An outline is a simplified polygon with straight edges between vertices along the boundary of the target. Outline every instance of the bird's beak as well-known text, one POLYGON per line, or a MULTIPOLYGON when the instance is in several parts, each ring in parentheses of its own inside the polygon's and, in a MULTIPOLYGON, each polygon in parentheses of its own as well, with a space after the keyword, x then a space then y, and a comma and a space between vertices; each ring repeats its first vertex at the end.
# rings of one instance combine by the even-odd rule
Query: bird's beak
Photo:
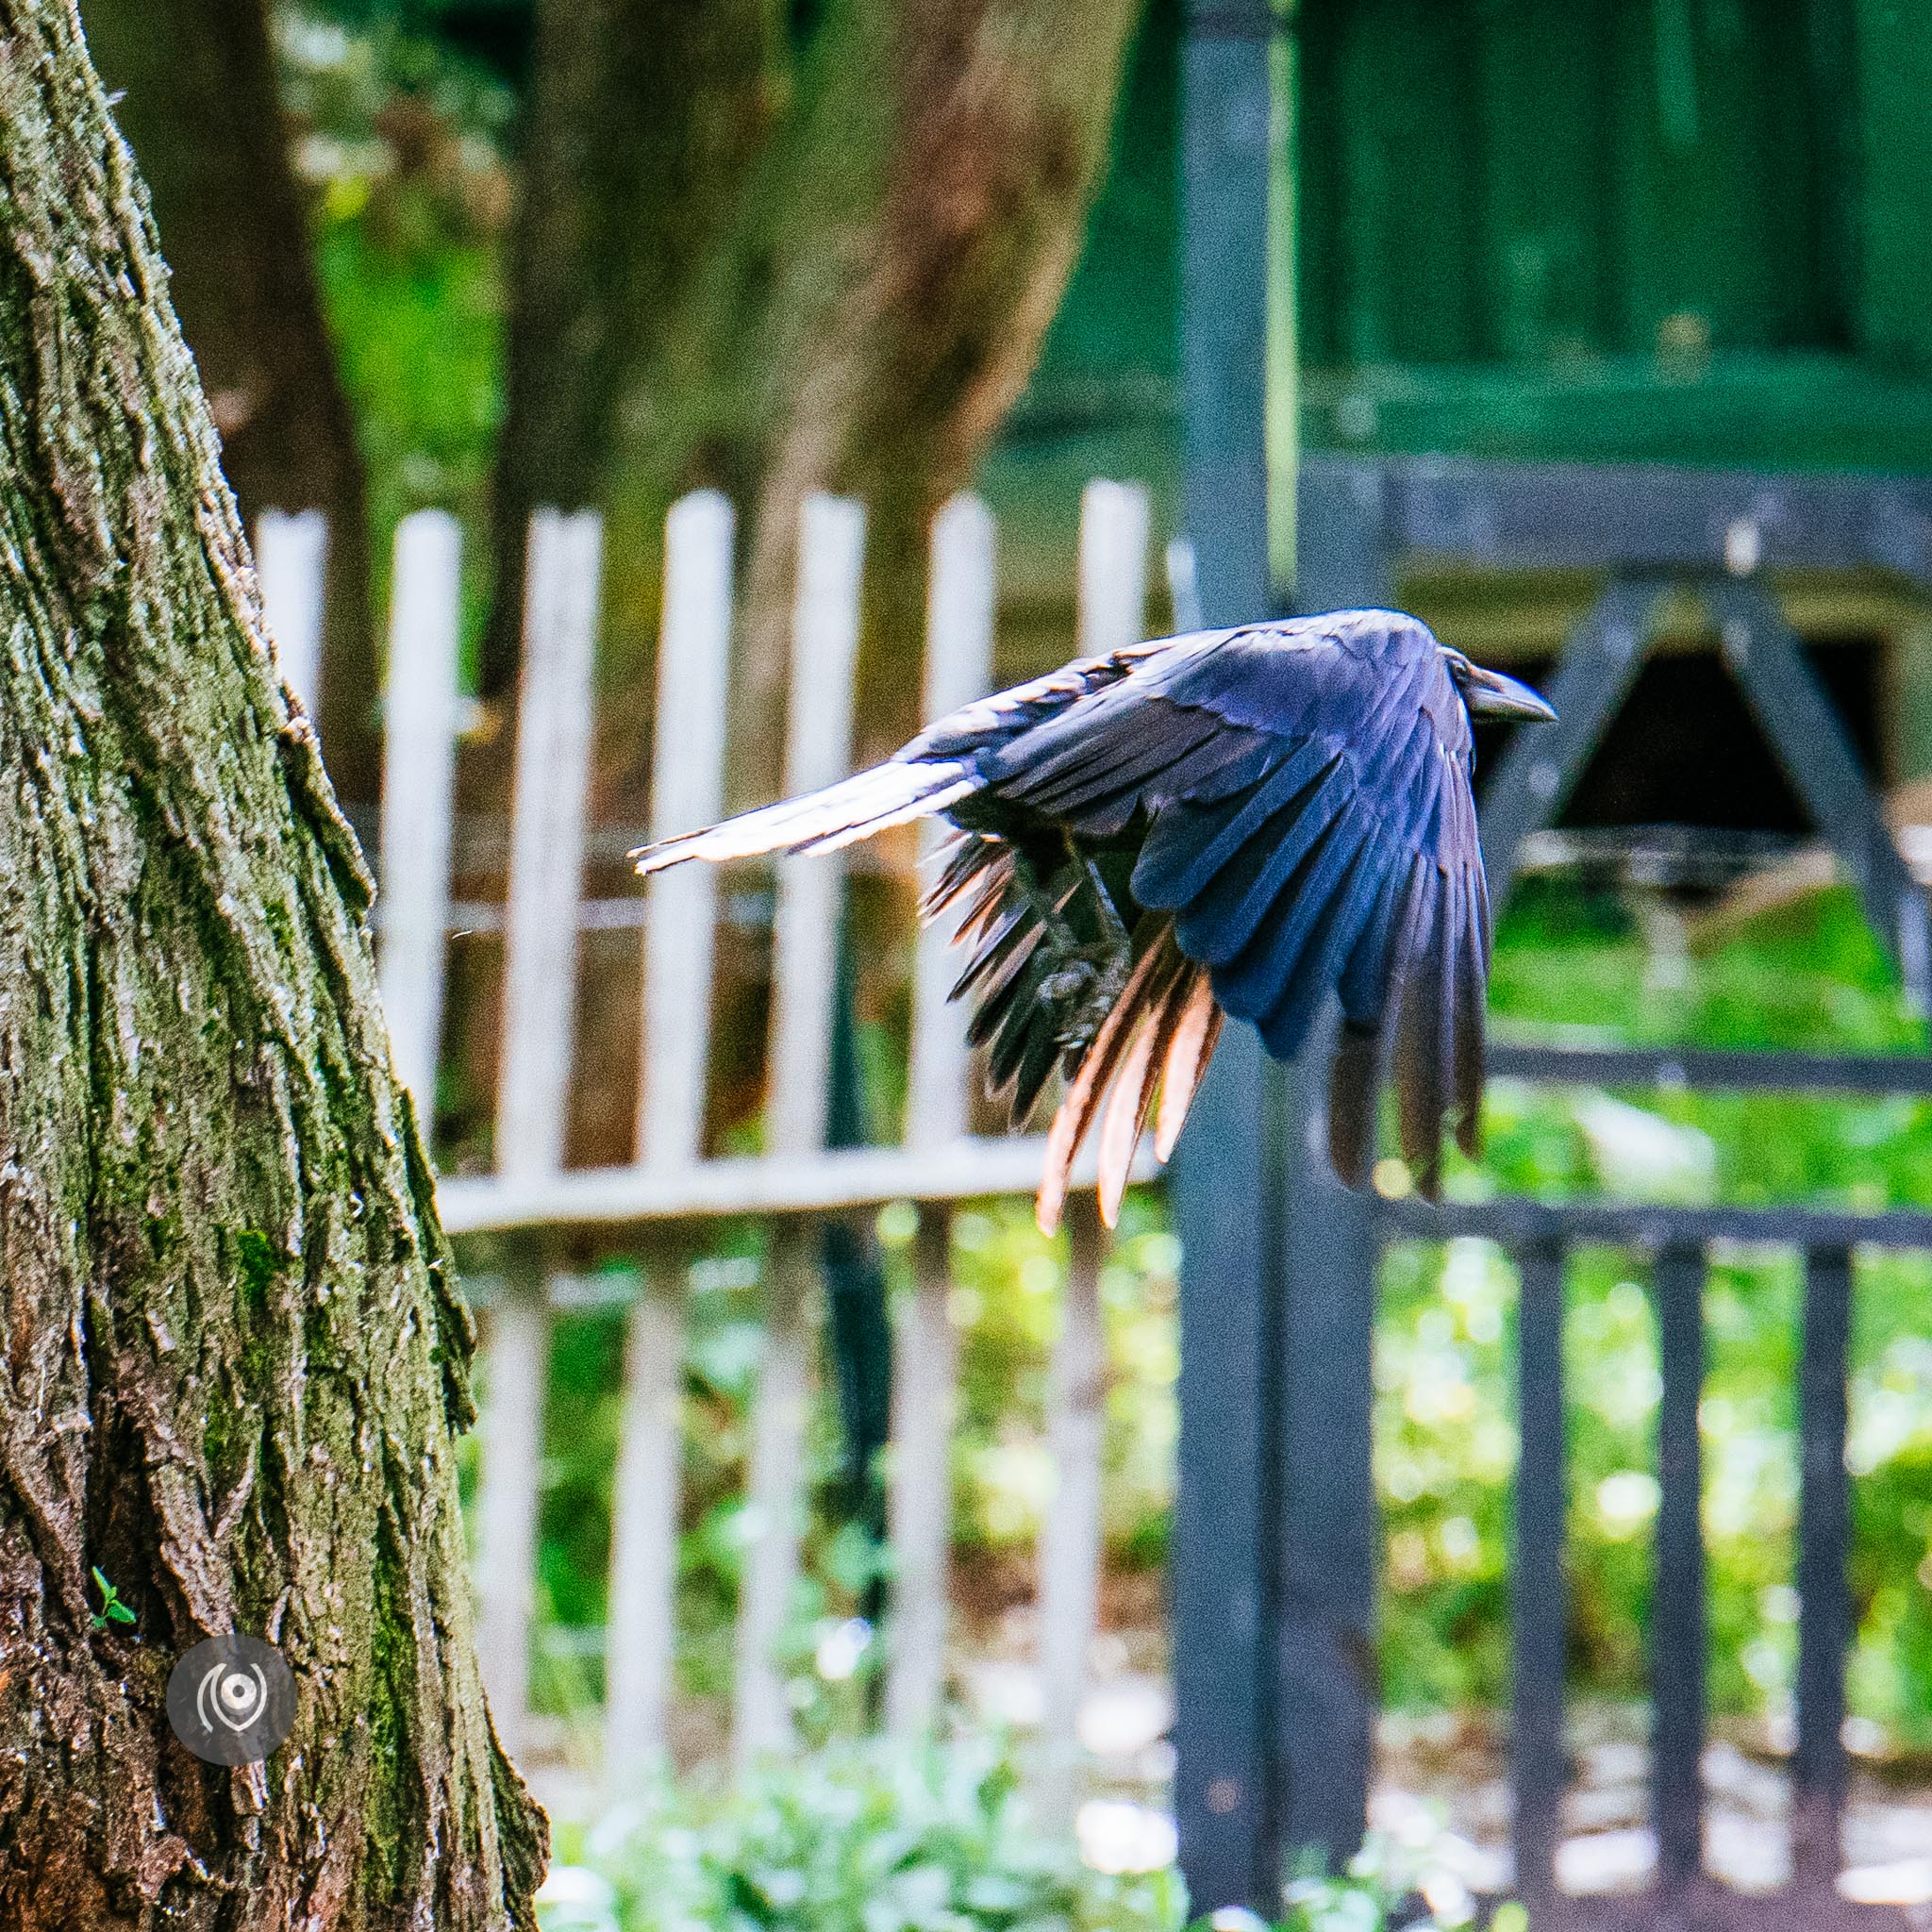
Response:
POLYGON ((1554 708, 1529 686, 1496 671, 1472 665, 1462 682, 1465 701, 1473 716, 1554 722, 1557 715, 1554 708))

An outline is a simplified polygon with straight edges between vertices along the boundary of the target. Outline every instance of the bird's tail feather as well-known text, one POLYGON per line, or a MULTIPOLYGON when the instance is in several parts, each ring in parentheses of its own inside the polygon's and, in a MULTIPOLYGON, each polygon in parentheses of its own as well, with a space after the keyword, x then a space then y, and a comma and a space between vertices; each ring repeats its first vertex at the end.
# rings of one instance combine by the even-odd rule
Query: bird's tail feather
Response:
POLYGON ((832 851, 894 826, 941 812, 979 788, 980 781, 961 761, 925 762, 890 760, 823 790, 741 814, 713 826, 645 846, 630 854, 639 874, 647 875, 691 859, 722 861, 780 852, 832 851))

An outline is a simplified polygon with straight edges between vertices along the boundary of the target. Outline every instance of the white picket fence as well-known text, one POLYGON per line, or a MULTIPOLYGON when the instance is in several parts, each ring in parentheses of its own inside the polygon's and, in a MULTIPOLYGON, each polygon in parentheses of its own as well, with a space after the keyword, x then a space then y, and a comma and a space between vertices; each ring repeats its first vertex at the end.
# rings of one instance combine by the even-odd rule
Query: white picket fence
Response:
MULTIPOLYGON (((748 1548, 738 1634, 733 1736, 741 1761, 787 1745, 791 1712, 774 1657, 800 1558, 815 1257, 812 1215, 907 1198, 919 1205, 915 1288, 896 1336, 889 1501, 896 1569, 887 1642, 887 1723, 908 1736, 933 1724, 944 1687, 956 1341, 948 1310, 952 1204, 1035 1188, 1043 1148, 1038 1136, 973 1137, 963 1014, 945 998, 958 966, 941 929, 917 942, 908 1107, 898 1145, 833 1150, 824 1144, 842 880, 840 854, 777 863, 765 1152, 755 1158, 702 1158, 719 880, 709 867, 678 868, 641 886, 642 1005, 635 1160, 620 1167, 571 1171, 562 1164, 583 892, 601 536, 595 516, 540 511, 530 528, 504 938, 494 1174, 441 1181, 441 1212, 452 1235, 574 1229, 637 1258, 644 1287, 627 1315, 622 1441, 616 1472, 607 1659, 606 1767, 616 1775, 663 1749, 674 1659, 684 1278, 707 1216, 771 1215, 764 1345, 748 1452, 748 1548)), ((379 969, 399 1076, 426 1103, 434 1089, 451 909, 454 777, 463 704, 458 682, 459 530, 448 514, 424 510, 396 531, 378 864, 379 969)), ((1051 1368, 1049 1436, 1058 1482, 1039 1553, 1040 1664, 1046 1703, 1040 1760, 1049 1804, 1070 1807, 1077 1786, 1076 1722, 1096 1621, 1105 1361, 1099 1291, 1102 1235, 1091 1210, 1072 1213, 1065 1312, 1051 1368)), ((502 1283, 487 1307, 476 1537, 481 1652, 497 1724, 513 1744, 526 1738, 549 1320, 558 1280, 502 1283)), ((730 708, 734 513, 724 497, 704 491, 679 501, 667 518, 649 831, 661 838, 719 816, 730 708)), ((804 505, 791 641, 785 786, 798 791, 848 772, 866 521, 860 504, 821 495, 804 505)), ((983 502, 962 494, 933 524, 923 689, 924 715, 936 717, 991 687, 996 525, 983 502)), ((1102 653, 1143 636, 1149 535, 1148 497, 1140 487, 1095 480, 1083 494, 1078 566, 1078 650, 1102 653)), ((264 600, 289 683, 311 703, 319 672, 325 531, 318 515, 268 514, 256 537, 264 600)), ((1183 615, 1191 591, 1184 548, 1170 545, 1167 575, 1183 615)))

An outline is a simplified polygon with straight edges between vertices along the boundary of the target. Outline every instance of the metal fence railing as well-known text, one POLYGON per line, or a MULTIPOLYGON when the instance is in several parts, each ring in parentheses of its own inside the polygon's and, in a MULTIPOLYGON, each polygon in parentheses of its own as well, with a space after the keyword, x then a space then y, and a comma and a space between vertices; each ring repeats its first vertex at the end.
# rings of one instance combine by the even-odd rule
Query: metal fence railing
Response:
MULTIPOLYGON (((1846 1212, 1817 1205, 1690 1208, 1504 1198, 1430 1206, 1348 1194, 1325 1170, 1319 1053, 1284 1074, 1236 1035, 1203 1091, 1174 1188, 1183 1249, 1180 1477, 1175 1533, 1176 1807, 1184 1868, 1203 1905, 1267 1898, 1285 1857, 1306 1848, 1345 1857, 1361 1837, 1373 1770, 1377 1624, 1370 1394, 1378 1269, 1390 1241, 1476 1237, 1502 1244, 1522 1281, 1511 1765, 1517 1886, 1541 1924, 1675 1924, 1705 1880, 1706 1604, 1698 1405, 1705 1375, 1705 1274, 1718 1243, 1764 1243, 1804 1256, 1807 1287, 1800 1385, 1799 1653, 1790 1905, 1807 1924, 1836 1922, 1846 1764, 1840 1734, 1847 1641, 1846 1337, 1861 1254, 1932 1247, 1932 1211, 1846 1212), (1560 1328, 1567 1257, 1582 1243, 1618 1243, 1646 1253, 1662 1373, 1652 1659, 1652 1803, 1657 1884, 1643 1900, 1559 1898, 1555 1864, 1564 1795, 1565 1476, 1560 1328)), ((1886 568, 1922 588, 1932 582, 1925 491, 1919 480, 1328 457, 1304 462, 1297 502, 1299 591, 1313 608, 1396 602, 1399 566, 1597 570, 1605 579, 1546 687, 1561 722, 1511 741, 1490 778, 1481 814, 1486 866, 1499 908, 1530 840, 1553 823, 1642 668, 1664 597, 1688 592, 1708 609, 1722 658, 1921 1011, 1932 997, 1925 906, 1856 753, 1766 575, 1769 568, 1886 568)), ((1491 1074, 1577 1085, 1932 1095, 1932 1058, 1496 1046, 1491 1074)), ((1202 545, 1204 583, 1229 565, 1202 545)))

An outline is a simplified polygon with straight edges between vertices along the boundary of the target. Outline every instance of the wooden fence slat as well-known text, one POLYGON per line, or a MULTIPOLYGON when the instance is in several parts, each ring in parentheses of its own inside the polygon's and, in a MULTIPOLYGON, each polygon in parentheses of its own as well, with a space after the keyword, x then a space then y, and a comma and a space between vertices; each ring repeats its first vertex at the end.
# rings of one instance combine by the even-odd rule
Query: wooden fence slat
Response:
MULTIPOLYGON (((598 517, 545 509, 532 518, 526 582, 523 673, 520 680, 495 1137, 496 1171, 510 1178, 542 1177, 562 1165, 572 1051, 601 538, 598 517)), ((510 1280, 488 1324, 492 1395, 482 1432, 479 1498, 480 1617, 493 1668, 492 1710, 507 1738, 525 1731, 548 1337, 548 1287, 530 1278, 510 1280)))
POLYGON ((1067 1202, 1068 1265, 1060 1330, 1052 1352, 1047 1408, 1048 1448, 1056 1481, 1041 1536, 1038 1563, 1039 1667, 1043 1691, 1040 1763, 1035 1786, 1041 1814, 1053 1826, 1072 1824, 1081 1786, 1078 1718, 1090 1679, 1090 1657, 1097 1624, 1101 1552, 1102 1456, 1108 1367, 1101 1294, 1101 1265, 1106 1244, 1094 1199, 1084 1191, 1067 1202))
MULTIPOLYGON (((895 1335, 889 1529, 894 1559, 886 1704, 887 1725, 897 1735, 912 1738, 928 1730, 937 1717, 943 1686, 950 1589, 951 1509, 950 1442, 957 1407, 958 1341, 950 1314, 950 1207, 929 1202, 921 1208, 912 1289, 895 1335)), ((936 719, 984 694, 992 681, 996 528, 984 501, 963 492, 949 500, 933 522, 922 709, 926 720, 936 719)), ((954 918, 944 916, 922 927, 917 941, 905 1139, 910 1149, 937 1151, 958 1142, 967 1130, 971 1061, 964 1008, 947 997, 960 966, 953 952, 954 918)), ((930 821, 921 827, 921 855, 928 863, 947 835, 930 821)))
MULTIPOLYGON (((686 1246, 676 1234, 657 1242, 644 1266, 641 1291, 627 1319, 624 1413, 613 1490, 606 1724, 606 1772, 616 1779, 663 1752, 675 1655, 686 1246)), ((663 615, 657 679, 651 837, 660 839, 713 821, 722 814, 732 598, 733 510, 723 495, 707 490, 681 499, 667 514, 663 615)), ((655 875, 646 890, 637 1147, 642 1168, 657 1172, 688 1170, 702 1151, 717 912, 717 875, 709 866, 688 866, 655 875)))
MULTIPOLYGON (((1099 1273, 1105 1243, 1094 1205, 1085 1196, 1069 1202, 1069 1270, 1061 1327, 1051 1357, 1048 1427, 1057 1487, 1039 1551, 1039 1660, 1045 1690, 1041 1745, 1041 1805, 1044 1815, 1069 1823, 1079 1794, 1081 1756, 1076 1722, 1089 1681, 1089 1658, 1096 1632, 1102 1533, 1102 1431, 1106 1376, 1105 1340, 1100 1319, 1099 1273)), ((1123 648, 1144 637, 1150 502, 1143 487, 1096 479, 1083 492, 1078 567, 1080 655, 1096 656, 1123 648)))
POLYGON ((684 1327, 682 1251, 673 1246, 647 1262, 641 1294, 626 1319, 623 1415, 613 1489, 612 1538, 607 1629, 606 1772, 615 1787, 664 1752, 675 1660, 678 1518, 683 1466, 681 1411, 684 1327))
MULTIPOLYGON (((767 1261, 767 1311, 747 1475, 747 1538, 737 1635, 734 1755, 741 1767, 788 1745, 792 1730, 777 1653, 798 1570, 804 1509, 804 1434, 811 1396, 808 1305, 816 1268, 816 1231, 796 1224, 774 1230, 767 1261)), ((848 500, 815 494, 803 505, 789 683, 785 788, 794 795, 836 781, 849 771, 864 530, 863 507, 848 500)), ((774 924, 773 1017, 766 1140, 773 1156, 796 1158, 824 1146, 843 874, 840 854, 780 859, 774 924)))
POLYGON ((799 1567, 805 1515, 805 1452, 811 1397, 809 1309, 818 1270, 817 1229, 792 1224, 773 1230, 765 1268, 762 1345, 758 1383, 752 1402, 743 1522, 744 1554, 736 1640, 732 1757, 740 1770, 788 1748, 793 1738, 781 1651, 799 1567))
POLYGON ((1141 485, 1094 478, 1083 491, 1078 563, 1078 646, 1081 657, 1102 655, 1141 641, 1144 636, 1150 519, 1149 492, 1141 485))
POLYGON ((950 1310, 952 1211, 945 1204, 923 1204, 914 1241, 913 1289, 896 1325, 892 1375, 889 1535, 893 1559, 885 1716, 891 1733, 909 1740, 929 1734, 941 1712, 949 1617, 952 1516, 951 1438, 958 1408, 958 1340, 950 1310))
MULTIPOLYGON (((962 493, 948 501, 933 523, 923 701, 924 719, 934 720, 987 693, 992 679, 996 532, 992 515, 981 499, 962 493)), ((960 968, 951 945, 956 922, 948 917, 922 928, 916 958, 906 1139, 910 1145, 934 1148, 958 1137, 966 1128, 970 1056, 966 1041, 967 1011, 947 997, 960 968)), ((928 858, 945 839, 943 828, 929 820, 922 828, 922 857, 928 858)))
POLYGON ((477 1647, 493 1722, 508 1750, 517 1753, 527 1740, 528 1675, 538 1553, 539 1489, 551 1324, 544 1299, 525 1290, 496 1297, 488 1310, 478 1428, 481 1466, 475 1501, 477 1647))
POLYGON ((1706 1364, 1703 1310, 1706 1262, 1701 1249, 1670 1245, 1657 1255, 1654 1269, 1662 1389, 1658 1419, 1659 1510, 1657 1515, 1651 1657, 1653 1821, 1657 1841, 1659 1882, 1667 1892, 1693 1884, 1702 1869, 1704 1806, 1701 1760, 1706 1731, 1706 1573, 1701 1517, 1702 1460, 1698 1416, 1706 1364))
POLYGON ((578 904, 581 897, 601 535, 601 521, 591 511, 568 515, 544 508, 532 517, 525 618, 525 658, 520 684, 504 975, 502 1039, 495 1120, 495 1166, 505 1176, 548 1174, 561 1167, 574 1035, 578 904))
POLYGON ((326 520, 323 510, 310 508, 293 513, 266 508, 258 519, 254 542, 257 571, 269 631, 274 640, 282 677, 313 717, 318 700, 325 603, 326 520))
MULTIPOLYGON (((733 510, 722 494, 707 490, 683 498, 667 515, 663 621, 657 677, 651 838, 658 841, 711 823, 722 816, 732 608, 733 510)), ((638 1145, 641 1160, 658 1166, 685 1164, 698 1158, 702 1143, 717 905, 717 873, 710 865, 689 865, 655 874, 648 883, 638 1145)))
POLYGON ((1563 1371, 1564 1254, 1559 1244, 1544 1241, 1519 1252, 1518 1457, 1511 1572, 1513 1688, 1510 1742, 1516 1895, 1534 1905, 1555 1896, 1555 1863, 1567 1771, 1564 1732, 1567 1597, 1564 1557, 1566 1521, 1565 1402, 1563 1371))
POLYGON ((1847 1373, 1853 1282, 1853 1255, 1840 1247, 1807 1255, 1803 1349, 1800 1371, 1801 1493, 1797 1577, 1800 1603, 1792 1830, 1793 1873, 1801 1886, 1830 1893, 1841 1867, 1841 1818, 1846 1788, 1846 1761, 1842 1740, 1845 1657, 1854 1629, 1846 1567, 1849 1535, 1849 1497, 1845 1457, 1848 1402, 1847 1373))
POLYGON ((453 515, 431 508, 406 517, 396 529, 384 719, 385 734, 380 829, 379 980, 397 1076, 412 1095, 425 1138, 433 1124, 448 923, 460 598, 460 528, 453 515))
MULTIPOLYGON (((792 796, 836 782, 849 773, 864 532, 863 507, 850 500, 816 495, 803 506, 789 682, 785 790, 792 796)), ((824 1145, 844 864, 841 854, 784 858, 777 863, 773 950, 773 1016, 766 1146, 776 1155, 796 1155, 824 1145)))

